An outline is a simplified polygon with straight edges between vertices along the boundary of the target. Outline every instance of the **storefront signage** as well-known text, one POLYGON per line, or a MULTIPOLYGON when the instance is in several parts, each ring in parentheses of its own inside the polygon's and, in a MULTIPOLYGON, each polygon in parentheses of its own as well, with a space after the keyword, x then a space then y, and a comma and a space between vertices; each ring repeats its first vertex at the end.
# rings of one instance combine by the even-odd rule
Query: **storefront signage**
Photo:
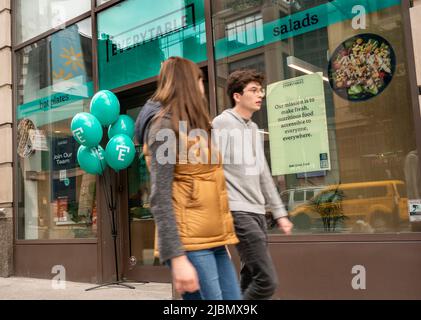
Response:
POLYGON ((268 95, 267 99, 270 140, 270 147, 272 163, 272 172, 274 176, 279 175, 303 173, 319 171, 330 170, 330 156, 323 80, 321 72, 274 83, 268 86, 268 95))
MULTIPOLYGON (((354 9, 356 6, 365 8, 367 14, 401 4, 401 0, 334 0, 322 5, 318 6, 260 25, 252 30, 243 31, 245 33, 256 34, 262 33, 262 28, 264 37, 262 41, 249 44, 241 42, 234 41, 228 37, 217 40, 215 44, 215 51, 216 59, 221 59, 259 47, 296 36, 305 33, 319 29, 341 22, 354 19, 360 15, 359 11, 354 9)), ((236 38, 247 38, 246 34, 242 35, 238 34, 236 38)))
POLYGON ((52 98, 48 98, 40 99, 39 102, 39 108, 42 109, 48 109, 53 108, 59 105, 61 105, 67 103, 70 99, 69 95, 67 94, 56 94, 51 97, 52 98))
MULTIPOLYGON (((27 55, 29 70, 28 75, 24 77, 25 81, 25 88, 21 97, 24 103, 17 106, 17 119, 21 119, 29 117, 40 127, 45 124, 67 119, 75 113, 75 110, 70 110, 72 106, 65 108, 75 102, 84 100, 93 95, 93 83, 90 75, 91 59, 90 55, 92 40, 80 26, 80 24, 75 24, 54 34, 38 47, 34 45, 27 55), (40 62, 40 55, 42 56, 47 53, 46 58, 48 62, 42 60, 46 67, 45 74, 40 78, 38 73, 34 73, 40 62), (61 108, 60 112, 50 112, 51 110, 61 108), (49 112, 48 116, 44 113, 49 112), (48 46, 48 50, 44 47, 48 46)), ((81 102, 79 107, 83 108, 81 102)), ((40 70, 43 70, 44 64, 40 70)))
POLYGON ((207 60, 205 19, 204 8, 204 0, 172 1, 161 2, 153 0, 131 0, 106 10, 98 15, 98 55, 99 83, 100 89, 113 89, 158 75, 162 61, 172 56, 181 56, 198 63, 207 60))
POLYGON ((279 26, 274 27, 273 30, 273 34, 275 37, 286 34, 291 32, 298 31, 304 28, 306 28, 319 23, 319 15, 315 14, 311 16, 308 12, 302 20, 297 20, 289 19, 279 26))
POLYGON ((110 57, 123 53, 128 50, 130 50, 143 45, 149 41, 154 41, 159 38, 167 36, 171 34, 196 25, 195 12, 195 5, 193 3, 185 7, 174 11, 157 18, 133 27, 114 36, 110 36, 107 40, 107 62, 109 62, 110 57))
MULTIPOLYGON (((67 92, 62 92, 51 94, 24 104, 18 106, 17 111, 17 118, 20 119, 39 113, 62 107, 71 103, 79 101, 85 99, 89 96, 92 96, 93 90, 93 83, 89 82, 78 87, 71 87, 67 88, 67 92), (76 93, 80 92, 82 91, 87 92, 87 96, 70 94, 71 91, 76 93)), ((51 86, 39 92, 41 96, 44 91, 47 95, 51 90, 51 86)), ((66 119, 65 118, 61 119, 53 119, 56 121, 66 119)), ((59 117, 59 114, 55 115, 59 117)))

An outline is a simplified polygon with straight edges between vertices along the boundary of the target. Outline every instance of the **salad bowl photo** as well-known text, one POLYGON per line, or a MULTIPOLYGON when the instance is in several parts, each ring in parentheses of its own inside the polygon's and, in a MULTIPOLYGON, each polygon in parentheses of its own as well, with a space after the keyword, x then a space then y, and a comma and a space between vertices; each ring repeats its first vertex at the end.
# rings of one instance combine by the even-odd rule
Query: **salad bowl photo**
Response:
POLYGON ((380 36, 375 34, 365 33, 367 34, 360 34, 346 40, 339 45, 331 56, 328 67, 328 75, 330 85, 334 92, 344 99, 351 101, 362 101, 370 99, 377 96, 388 86, 392 79, 395 71, 396 61, 395 53, 389 42, 380 36))

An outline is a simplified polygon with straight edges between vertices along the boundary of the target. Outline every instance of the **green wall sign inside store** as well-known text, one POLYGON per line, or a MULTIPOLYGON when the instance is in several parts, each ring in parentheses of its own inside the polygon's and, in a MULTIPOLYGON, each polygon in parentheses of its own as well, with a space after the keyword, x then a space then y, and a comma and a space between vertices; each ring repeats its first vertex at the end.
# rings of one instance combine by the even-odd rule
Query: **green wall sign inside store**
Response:
POLYGON ((145 0, 128 0, 103 12, 98 15, 98 53, 99 83, 100 89, 112 89, 159 75, 160 63, 171 56, 181 56, 198 63, 207 60, 204 0, 177 0, 167 1, 145 0))

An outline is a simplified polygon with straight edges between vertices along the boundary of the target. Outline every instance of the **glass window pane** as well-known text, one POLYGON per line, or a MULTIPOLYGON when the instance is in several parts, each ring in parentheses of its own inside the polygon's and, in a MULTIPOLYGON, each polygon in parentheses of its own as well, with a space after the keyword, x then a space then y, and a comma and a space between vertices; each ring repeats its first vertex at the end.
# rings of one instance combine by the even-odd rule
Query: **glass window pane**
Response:
POLYGON ((411 232, 414 226, 409 220, 408 199, 419 199, 420 182, 418 170, 419 164, 414 131, 413 105, 407 68, 406 47, 404 40, 404 25, 401 1, 315 0, 302 1, 222 0, 212 2, 214 44, 216 60, 217 97, 218 113, 223 112, 231 103, 225 92, 228 75, 235 70, 246 68, 255 69, 266 76, 267 95, 260 110, 254 114, 253 119, 261 129, 270 134, 264 136, 265 153, 280 191, 288 190, 294 194, 286 205, 296 226, 294 233, 356 232, 360 233, 411 232), (362 20, 353 10, 355 5, 363 5, 366 14, 362 20), (357 28, 355 21, 366 24, 357 28), (307 193, 304 200, 303 190, 307 193))
POLYGON ((18 238, 26 240, 88 238, 96 237, 96 177, 87 174, 79 168, 76 157, 78 146, 70 130, 71 120, 76 113, 89 110, 89 98, 93 95, 92 72, 92 43, 91 20, 87 19, 22 49, 17 52, 17 71, 18 77, 17 116, 18 188, 18 238))
MULTIPOLYGON (((136 261, 137 265, 155 265, 160 262, 154 256, 155 234, 155 222, 151 213, 149 203, 151 186, 149 172, 147 167, 145 155, 143 153, 143 145, 136 145, 136 156, 133 162, 128 169, 128 201, 130 225, 130 256, 132 261, 136 261)), ((132 117, 134 121, 139 113, 140 107, 133 108, 127 107, 131 108, 126 113, 132 117)), ((138 96, 138 101, 146 102, 144 98, 138 96)), ((122 99, 122 104, 126 103, 122 99)))
POLYGON ((15 3, 15 43, 18 44, 37 36, 53 28, 62 28, 63 23, 84 13, 91 9, 91 0, 85 0, 16 0, 15 3))

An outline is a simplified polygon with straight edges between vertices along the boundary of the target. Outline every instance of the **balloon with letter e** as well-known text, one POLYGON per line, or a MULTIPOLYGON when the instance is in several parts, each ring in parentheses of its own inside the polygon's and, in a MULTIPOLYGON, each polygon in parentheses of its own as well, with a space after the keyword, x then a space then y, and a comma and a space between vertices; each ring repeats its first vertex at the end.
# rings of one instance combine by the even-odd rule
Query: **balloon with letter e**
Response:
POLYGON ((110 139, 106 147, 106 161, 110 167, 117 171, 125 169, 130 166, 134 159, 136 153, 135 146, 131 138, 124 134, 118 134, 110 139))
POLYGON ((76 114, 72 120, 71 125, 71 129, 73 136, 78 143, 84 146, 89 147, 93 147, 98 145, 102 139, 103 135, 102 127, 100 123, 96 117, 91 114, 85 112, 76 114))
POLYGON ((84 171, 90 174, 96 175, 97 174, 102 175, 107 165, 105 158, 105 153, 104 149, 100 146, 95 147, 91 148, 83 146, 80 146, 77 153, 77 159, 80 166, 84 171))

